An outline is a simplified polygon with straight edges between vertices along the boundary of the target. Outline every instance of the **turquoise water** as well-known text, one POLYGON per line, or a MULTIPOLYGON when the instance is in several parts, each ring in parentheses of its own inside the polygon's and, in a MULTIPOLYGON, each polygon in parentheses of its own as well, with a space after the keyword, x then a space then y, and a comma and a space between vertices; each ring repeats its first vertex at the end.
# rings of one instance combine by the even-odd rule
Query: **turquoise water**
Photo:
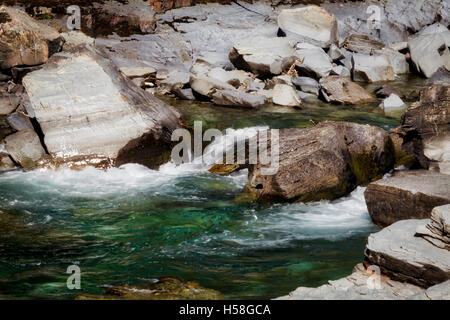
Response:
MULTIPOLYGON (((0 174, 0 298, 71 299, 82 293, 101 294, 101 285, 112 284, 141 285, 161 276, 177 276, 189 280, 195 280, 205 287, 218 290, 230 299, 248 298, 267 299, 284 295, 299 286, 317 286, 350 274, 354 265, 362 261, 363 251, 368 234, 379 229, 371 223, 363 197, 364 189, 360 187, 348 197, 331 202, 325 201, 306 204, 244 204, 235 200, 245 186, 247 173, 243 171, 226 178, 208 172, 206 166, 187 164, 177 167, 169 163, 157 171, 131 164, 105 171, 89 168, 80 171, 52 170, 17 171, 0 174), (81 290, 70 291, 66 288, 67 266, 78 264, 82 271, 81 290)), ((375 104, 355 107, 326 105, 319 102, 305 105, 303 110, 271 106, 259 111, 234 110, 201 103, 178 102, 165 97, 166 101, 173 103, 185 114, 187 121, 202 120, 205 127, 230 128, 236 129, 256 126, 283 127, 299 127, 323 120, 344 120, 375 125, 388 129, 398 126, 399 116, 384 115, 375 104)), ((406 85, 400 81, 397 86, 406 85)))

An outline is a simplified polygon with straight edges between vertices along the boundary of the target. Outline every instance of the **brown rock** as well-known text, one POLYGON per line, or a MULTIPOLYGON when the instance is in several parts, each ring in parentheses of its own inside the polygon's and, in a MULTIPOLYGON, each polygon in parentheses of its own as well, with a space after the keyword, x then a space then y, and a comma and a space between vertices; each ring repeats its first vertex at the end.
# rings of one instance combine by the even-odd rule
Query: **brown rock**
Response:
POLYGON ((343 104, 361 104, 375 101, 375 98, 368 93, 367 91, 357 84, 353 82, 348 79, 337 76, 331 76, 321 79, 320 83, 322 87, 321 92, 324 98, 328 102, 343 104))
POLYGON ((430 171, 422 170, 415 171, 399 172, 393 176, 371 183, 367 188, 364 194, 368 210, 374 223, 382 227, 387 226, 397 221, 407 219, 420 219, 429 218, 434 207, 450 203, 450 176, 430 171))

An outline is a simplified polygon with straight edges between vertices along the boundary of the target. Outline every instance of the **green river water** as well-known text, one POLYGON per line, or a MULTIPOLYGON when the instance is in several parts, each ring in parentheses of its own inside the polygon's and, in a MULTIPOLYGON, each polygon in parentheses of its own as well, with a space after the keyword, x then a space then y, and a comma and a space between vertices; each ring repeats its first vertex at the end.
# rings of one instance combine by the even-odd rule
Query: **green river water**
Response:
MULTIPOLYGON (((157 171, 133 164, 104 171, 88 168, 81 171, 55 170, 14 171, 0 174, 0 297, 43 299, 71 299, 82 293, 102 294, 101 284, 125 284, 140 285, 162 276, 177 276, 189 280, 195 280, 205 287, 218 290, 230 299, 267 299, 284 295, 299 286, 316 286, 350 274, 354 265, 362 261, 364 247, 368 234, 379 229, 371 223, 365 204, 363 194, 364 188, 360 187, 347 197, 331 202, 325 201, 306 204, 243 204, 235 201, 246 183, 246 171, 227 177, 218 176, 207 172, 207 168, 196 165, 182 165, 177 167, 170 162, 157 171), (81 290, 68 290, 66 268, 73 263, 80 266, 82 273, 81 290)), ((376 125, 389 130, 399 125, 399 115, 386 115, 374 104, 356 107, 327 105, 320 103, 307 104, 303 110, 269 106, 259 111, 248 111, 217 107, 206 103, 182 102, 163 98, 178 108, 191 124, 194 120, 203 120, 204 127, 233 128, 236 136, 255 126, 268 126, 274 128, 308 126, 310 121, 341 120, 376 125)), ((424 83, 422 79, 403 78, 393 84, 407 93, 424 83)))

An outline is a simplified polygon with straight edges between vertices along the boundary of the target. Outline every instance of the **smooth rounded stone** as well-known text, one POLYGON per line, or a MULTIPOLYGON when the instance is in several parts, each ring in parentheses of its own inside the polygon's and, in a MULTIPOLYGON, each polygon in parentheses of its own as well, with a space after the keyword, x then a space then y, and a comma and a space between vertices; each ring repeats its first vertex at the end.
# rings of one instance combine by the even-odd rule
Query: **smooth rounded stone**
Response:
POLYGON ((416 230, 418 226, 428 223, 430 219, 411 219, 397 222, 369 236, 364 254, 365 260, 371 264, 379 266, 382 272, 394 280, 408 282, 419 286, 425 288, 439 284, 450 279, 450 251, 438 248, 421 237, 416 237, 416 230))
POLYGON ((344 66, 337 65, 339 66, 333 66, 332 71, 331 69, 330 75, 338 75, 338 76, 350 78, 351 77, 351 73, 349 69, 344 66))
POLYGON ((307 77, 293 77, 292 80, 292 84, 294 84, 297 88, 306 93, 311 93, 317 95, 319 94, 320 85, 319 84, 315 79, 307 77))
POLYGON ((63 50, 67 51, 74 50, 77 46, 84 45, 94 45, 95 41, 94 38, 91 37, 85 34, 81 31, 79 31, 73 30, 75 31, 64 32, 66 33, 61 33, 61 35, 64 39, 65 41, 63 46, 63 50))
POLYGON ((173 71, 167 75, 167 78, 159 82, 159 85, 164 88, 170 91, 172 91, 178 88, 183 88, 189 85, 191 75, 192 74, 187 72, 178 70, 173 71))
POLYGON ((121 67, 119 70, 126 76, 131 79, 140 78, 146 78, 152 75, 156 75, 157 71, 153 67, 147 66, 129 66, 125 67, 121 67))
POLYGON ((343 46, 344 48, 353 52, 362 54, 369 55, 373 54, 376 50, 381 50, 386 47, 384 43, 378 41, 372 40, 366 35, 352 34, 344 41, 343 46))
POLYGON ((390 96, 383 100, 383 101, 380 105, 381 108, 386 112, 387 112, 395 110, 400 110, 405 108, 406 106, 405 104, 399 96, 393 93, 390 96))
MULTIPOLYGON (((351 275, 337 280, 331 281, 326 284, 316 288, 300 287, 293 291, 289 295, 277 298, 274 300, 400 300, 411 299, 411 297, 418 297, 424 294, 425 290, 423 288, 407 283, 392 280, 383 275, 380 278, 380 288, 376 288, 370 289, 368 285, 372 272, 365 269, 363 264, 358 264, 354 269, 351 275)), ((424 295, 421 299, 427 300, 424 295)))
POLYGON ((449 176, 441 173, 425 170, 398 172, 391 176, 369 184, 364 194, 368 210, 373 222, 380 226, 387 226, 397 221, 407 219, 420 219, 429 218, 434 207, 450 203, 450 191, 449 176))
POLYGON ((54 29, 46 25, 35 20, 23 11, 12 7, 0 6, 0 13, 1 18, 0 25, 0 69, 7 69, 17 66, 32 66, 41 64, 47 62, 49 56, 52 52, 50 46, 60 37, 59 33, 54 29))
POLYGON ((413 63, 416 69, 424 75, 425 77, 430 78, 436 71, 442 67, 444 67, 448 70, 450 70, 450 52, 448 48, 450 44, 446 42, 446 38, 443 33, 436 33, 434 34, 419 35, 412 38, 408 41, 408 45, 413 63))
POLYGON ((9 155, 13 158, 16 163, 20 164, 23 168, 30 169, 36 167, 39 161, 44 157, 46 153, 42 146, 39 138, 37 134, 32 130, 23 130, 6 137, 4 140, 5 147, 9 155))
POLYGON ((321 79, 320 83, 321 87, 321 91, 322 95, 327 102, 337 103, 342 104, 348 104, 353 105, 367 103, 375 101, 375 98, 371 95, 362 87, 346 78, 338 76, 329 76, 329 77, 321 79))
POLYGON ((450 151, 449 147, 450 135, 450 103, 449 99, 450 95, 450 84, 446 83, 437 83, 420 90, 420 100, 408 107, 402 118, 402 129, 406 134, 404 138, 403 149, 410 154, 414 156, 423 168, 432 168, 446 174, 450 174, 450 151))
POLYGON ((424 27, 433 23, 438 15, 442 6, 445 1, 439 0, 397 0, 395 1, 387 1, 385 7, 386 16, 388 21, 393 24, 406 31, 408 30, 412 33, 415 33, 423 29, 424 27))
POLYGON ((175 88, 174 90, 173 88, 173 93, 180 99, 185 100, 189 100, 194 101, 195 99, 195 97, 191 88, 182 89, 180 88, 175 88))
POLYGON ((193 91, 201 96, 211 99, 213 95, 216 90, 235 90, 235 88, 231 85, 216 79, 203 75, 197 76, 191 76, 190 81, 190 85, 193 91))
POLYGON ((295 41, 285 38, 271 38, 258 36, 260 37, 253 37, 241 40, 234 45, 229 55, 230 60, 236 68, 248 71, 261 76, 278 75, 282 73, 282 71, 290 67, 295 62, 295 41))
POLYGON ((433 208, 431 215, 430 221, 427 225, 420 226, 416 229, 416 233, 434 245, 440 248, 445 249, 450 251, 450 204, 446 205, 433 208))
POLYGON ((7 122, 9 126, 13 129, 17 131, 26 130, 28 129, 33 130, 33 126, 29 118, 24 114, 25 110, 17 110, 17 111, 9 115, 6 119, 7 122))
POLYGON ((378 87, 374 90, 374 92, 378 98, 386 98, 393 94, 397 95, 398 96, 403 99, 407 97, 406 96, 398 90, 391 86, 386 84, 383 85, 378 87))
POLYGON ((295 67, 299 74, 302 75, 316 78, 317 79, 328 76, 332 69, 332 61, 328 55, 320 47, 304 48, 298 49, 298 46, 295 54, 296 54, 297 59, 295 67))
POLYGON ((373 83, 371 82, 388 81, 395 81, 395 75, 394 70, 386 56, 382 55, 366 55, 357 53, 353 55, 353 77, 354 81, 359 81, 373 83))
POLYGON ((214 104, 228 106, 242 107, 247 108, 256 109, 261 107, 265 105, 266 100, 262 95, 246 93, 234 90, 217 90, 212 96, 213 100, 212 100, 214 104))
POLYGON ((291 37, 300 41, 309 42, 327 49, 332 44, 336 44, 338 41, 338 25, 335 17, 323 8, 315 5, 311 5, 305 7, 293 9, 283 9, 278 16, 278 27, 289 37, 291 37))
POLYGON ((273 89, 273 95, 272 99, 274 104, 285 106, 298 107, 302 106, 302 102, 296 91, 292 86, 284 84, 276 84, 273 89))
MULTIPOLYGON (((381 128, 353 123, 325 121, 308 128, 279 129, 279 157, 275 164, 265 164, 259 163, 249 165, 249 175, 247 184, 245 188, 245 195, 252 199, 261 200, 290 201, 299 201, 303 202, 335 199, 350 193, 357 185, 366 183, 381 176, 395 165, 388 133, 381 128), (349 145, 347 141, 353 141, 349 145), (274 171, 269 171, 271 167, 274 171), (271 175, 267 175, 268 170, 271 175)), ((269 135, 267 151, 269 155, 273 155, 270 136, 269 135)), ((259 152, 266 152, 265 148, 259 152)))
POLYGON ((329 49, 328 54, 333 61, 338 61, 344 59, 345 57, 344 53, 341 50, 337 45, 333 44, 332 44, 329 49))
POLYGON ((180 127, 180 114, 174 109, 140 88, 136 87, 133 82, 123 75, 111 61, 94 48, 85 47, 74 54, 63 52, 54 55, 42 69, 28 74, 22 81, 31 102, 27 109, 27 114, 36 118, 42 130, 46 147, 53 161, 63 164, 75 159, 85 158, 108 159, 111 164, 119 166, 125 163, 137 163, 156 169, 164 160, 163 154, 170 152, 170 136, 172 131, 180 127))

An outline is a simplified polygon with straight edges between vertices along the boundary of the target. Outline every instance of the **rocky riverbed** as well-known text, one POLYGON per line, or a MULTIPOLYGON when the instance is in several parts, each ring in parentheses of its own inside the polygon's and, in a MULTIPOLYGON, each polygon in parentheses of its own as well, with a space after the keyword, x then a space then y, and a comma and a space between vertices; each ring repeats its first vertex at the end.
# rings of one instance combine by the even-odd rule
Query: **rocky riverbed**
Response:
MULTIPOLYGON (((212 172, 226 175, 238 170, 248 170, 248 178, 235 202, 260 203, 300 203, 338 199, 347 196, 359 186, 367 186, 364 195, 370 217, 376 225, 386 228, 369 236, 363 262, 351 276, 316 289, 298 288, 289 298, 349 298, 341 292, 352 292, 352 298, 448 298, 450 271, 448 241, 448 205, 450 201, 450 55, 449 6, 446 0, 433 0, 412 6, 413 0, 361 1, 343 4, 322 2, 296 4, 289 1, 264 1, 197 4, 192 1, 133 1, 76 2, 81 8, 81 30, 68 30, 64 3, 11 1, 0 8, 0 171, 50 169, 115 168, 132 163, 156 170, 169 162, 174 142, 170 139, 175 129, 191 128, 193 120, 202 119, 209 128, 264 126, 280 129, 279 166, 277 173, 264 176, 265 163, 215 165, 212 172), (368 293, 362 284, 368 277, 365 270, 372 265, 380 268, 384 281, 391 288, 368 293), (366 14, 369 5, 380 9, 379 26, 366 14)), ((273 148, 269 138, 266 152, 273 148)))

